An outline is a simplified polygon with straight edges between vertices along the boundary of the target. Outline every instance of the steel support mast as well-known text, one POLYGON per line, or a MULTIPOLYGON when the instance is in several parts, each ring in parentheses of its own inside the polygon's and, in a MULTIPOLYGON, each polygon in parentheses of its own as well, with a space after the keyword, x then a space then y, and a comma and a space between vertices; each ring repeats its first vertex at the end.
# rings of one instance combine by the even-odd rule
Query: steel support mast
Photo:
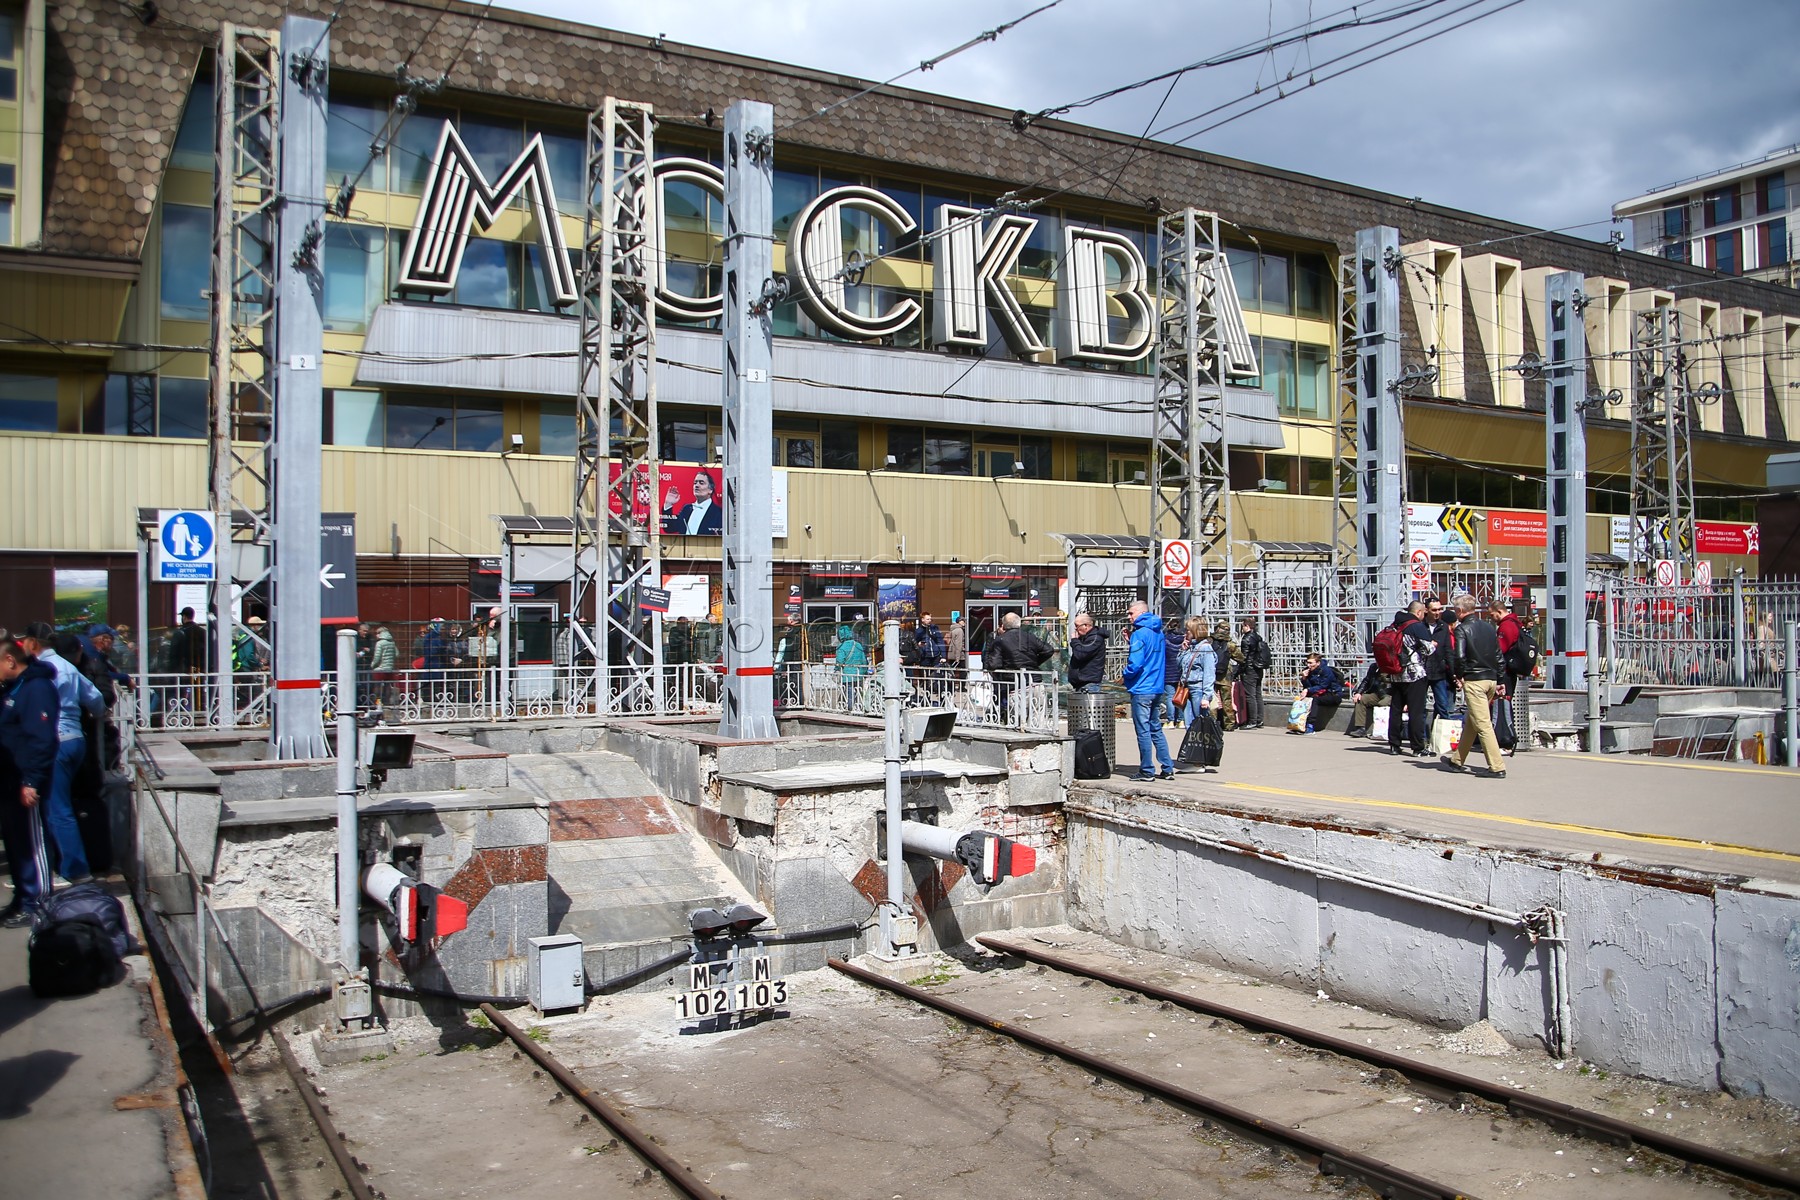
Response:
POLYGON ((1362 616, 1364 642, 1408 600, 1406 585, 1406 530, 1404 496, 1404 434, 1401 410, 1400 347, 1399 231, 1391 226, 1360 230, 1356 236, 1355 287, 1356 512, 1357 548, 1355 607, 1362 616))
MULTIPOLYGON (((231 666, 234 632, 234 587, 245 593, 266 581, 273 538, 271 437, 275 390, 273 365, 274 229, 278 196, 280 63, 274 34, 224 24, 215 60, 215 133, 209 372, 209 508, 214 513, 217 553, 211 600, 214 723, 225 728, 238 720, 231 666), (233 518, 241 515, 247 523, 238 529, 233 518)), ((267 710, 267 696, 248 697, 251 710, 267 710)), ((265 660, 271 658, 269 644, 258 639, 265 660)))
POLYGON ((773 159, 773 108, 765 102, 739 101, 728 107, 725 118, 722 355, 724 483, 722 590, 726 622, 720 732, 723 737, 757 740, 779 736, 774 714, 772 634, 772 439, 773 159))
POLYGON ((1585 416, 1587 387, 1584 275, 1563 271, 1547 277, 1545 300, 1547 339, 1545 359, 1547 520, 1548 682, 1552 689, 1574 689, 1584 684, 1588 646, 1586 636, 1587 505, 1585 416))
POLYGON ((662 706, 660 616, 647 631, 638 618, 639 587, 661 585, 659 473, 656 451, 655 329, 653 294, 660 244, 657 197, 651 174, 654 161, 652 108, 610 97, 588 117, 587 178, 580 302, 573 544, 570 613, 573 658, 584 643, 598 669, 594 689, 596 711, 662 706))
POLYGON ((1687 361, 1682 344, 1682 317, 1674 308, 1665 306, 1640 315, 1633 328, 1633 398, 1631 408, 1630 547, 1628 572, 1635 578, 1647 572, 1652 561, 1663 557, 1677 561, 1680 580, 1691 580, 1696 559, 1689 400, 1686 378, 1687 361))
MULTIPOLYGON (((273 634, 274 715, 272 741, 276 759, 318 759, 327 755, 321 706, 322 647, 321 643, 322 399, 323 269, 328 21, 289 16, 282 26, 279 183, 281 198, 276 210, 275 281, 274 541, 271 613, 279 614, 273 634)), ((354 704, 354 676, 339 681, 338 704, 354 704)))
MULTIPOLYGON (((1229 278, 1216 214, 1189 208, 1159 218, 1158 231, 1156 386, 1152 412, 1149 532, 1151 540, 1149 600, 1153 612, 1165 617, 1198 611, 1200 573, 1207 556, 1217 549, 1224 567, 1232 566, 1222 335, 1218 300, 1229 278), (1184 596, 1163 595, 1158 557, 1162 540, 1188 540, 1195 587, 1184 596)), ((1236 626, 1229 577, 1225 587, 1225 619, 1236 626)))

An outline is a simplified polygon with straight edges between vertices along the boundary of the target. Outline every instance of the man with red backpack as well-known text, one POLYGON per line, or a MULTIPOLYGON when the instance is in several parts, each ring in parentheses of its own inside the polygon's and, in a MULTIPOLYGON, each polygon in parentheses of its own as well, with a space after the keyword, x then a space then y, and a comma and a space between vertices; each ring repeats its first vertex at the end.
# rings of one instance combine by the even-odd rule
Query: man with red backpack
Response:
POLYGON ((1401 717, 1405 714, 1409 747, 1415 758, 1426 754, 1425 704, 1429 689, 1426 662, 1435 649, 1435 643, 1424 625, 1411 610, 1399 610, 1390 625, 1376 634, 1371 646, 1376 664, 1388 686, 1391 698, 1388 727, 1389 750, 1396 755, 1401 753, 1401 717))

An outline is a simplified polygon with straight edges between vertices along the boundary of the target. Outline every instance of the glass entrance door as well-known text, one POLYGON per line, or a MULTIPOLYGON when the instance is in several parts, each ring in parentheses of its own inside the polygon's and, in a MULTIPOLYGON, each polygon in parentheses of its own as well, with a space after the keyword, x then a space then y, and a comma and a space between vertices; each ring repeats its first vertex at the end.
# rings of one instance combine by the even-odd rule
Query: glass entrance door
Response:
POLYGON ((872 627, 873 603, 866 601, 815 601, 804 602, 803 617, 807 631, 807 658, 812 661, 828 661, 834 656, 839 639, 840 626, 849 625, 856 636, 861 640, 872 661, 876 656, 875 640, 876 632, 872 627))
POLYGON ((965 620, 968 626, 968 647, 971 654, 978 654, 984 651, 991 639, 1002 631, 1002 620, 1005 614, 1014 613, 1023 617, 1025 609, 1023 602, 1008 600, 1002 601, 968 600, 965 620))

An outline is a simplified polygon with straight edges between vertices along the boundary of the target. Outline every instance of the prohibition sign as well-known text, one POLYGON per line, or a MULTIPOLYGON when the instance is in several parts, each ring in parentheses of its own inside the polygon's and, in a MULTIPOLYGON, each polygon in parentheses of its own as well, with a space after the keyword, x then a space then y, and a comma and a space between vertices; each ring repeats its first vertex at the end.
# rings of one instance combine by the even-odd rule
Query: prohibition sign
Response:
POLYGON ((1191 570, 1191 545, 1183 539, 1164 542, 1162 552, 1162 586, 1166 588, 1188 588, 1192 587, 1191 570))
POLYGON ((1657 585, 1665 587, 1674 586, 1677 581, 1677 572, 1676 563, 1669 559, 1656 560, 1655 567, 1655 580, 1657 585))

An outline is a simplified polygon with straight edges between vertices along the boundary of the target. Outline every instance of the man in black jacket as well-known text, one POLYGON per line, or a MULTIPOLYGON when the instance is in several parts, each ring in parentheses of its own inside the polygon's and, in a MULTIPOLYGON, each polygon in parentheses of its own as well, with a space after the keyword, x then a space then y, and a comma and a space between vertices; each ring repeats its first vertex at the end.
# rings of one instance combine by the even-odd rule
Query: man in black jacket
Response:
POLYGON ((1239 646, 1244 659, 1232 669, 1243 688, 1247 728, 1262 728, 1264 723, 1262 683, 1264 673, 1271 665, 1272 653, 1268 643, 1256 630, 1254 619, 1246 618, 1241 622, 1239 646))
POLYGON ((1073 633, 1069 645, 1069 659, 1068 680, 1070 687, 1077 692, 1100 692, 1104 676, 1107 631, 1096 626, 1090 613, 1077 613, 1073 620, 1073 633))
POLYGON ((1476 738, 1480 740, 1491 778, 1504 778, 1506 773, 1490 714, 1503 667, 1500 656, 1498 632, 1492 623, 1480 615, 1474 597, 1465 595, 1456 599, 1457 623, 1455 672, 1462 679, 1465 704, 1465 725, 1455 753, 1442 756, 1440 762, 1459 773, 1469 771, 1466 760, 1476 738))
POLYGON ((990 640, 983 654, 983 667, 993 678, 1002 721, 1010 720, 1010 700, 1013 688, 1023 681, 1019 673, 1038 670, 1054 653, 1048 646, 1022 625, 1022 618, 1016 613, 1006 613, 1002 620, 1004 632, 990 640))
POLYGON ((1454 673, 1455 639, 1441 600, 1434 595, 1428 600, 1422 622, 1436 649, 1425 658, 1426 676, 1432 699, 1432 721, 1450 717, 1454 710, 1454 691, 1452 679, 1454 673))
POLYGON ((28 924, 53 887, 43 825, 43 801, 48 798, 57 753, 60 702, 51 666, 35 661, 16 640, 0 640, 0 827, 12 879, 13 899, 0 913, 0 926, 13 929, 28 924))

